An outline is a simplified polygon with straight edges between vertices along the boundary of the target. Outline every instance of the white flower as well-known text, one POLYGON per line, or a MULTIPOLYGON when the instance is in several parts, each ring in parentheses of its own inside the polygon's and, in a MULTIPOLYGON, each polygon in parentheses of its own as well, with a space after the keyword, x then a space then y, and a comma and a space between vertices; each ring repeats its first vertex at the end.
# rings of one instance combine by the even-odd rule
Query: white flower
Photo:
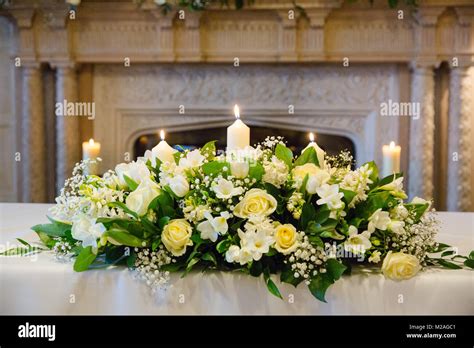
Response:
POLYGON ((193 168, 201 166, 206 158, 201 154, 200 150, 196 149, 187 153, 186 157, 181 158, 179 161, 179 166, 185 169, 193 168))
POLYGON ((376 250, 377 251, 372 252, 372 254, 369 258, 368 261, 372 263, 376 263, 380 262, 381 258, 381 254, 380 251, 376 250))
POLYGON ((126 199, 126 206, 131 210, 135 212, 140 216, 142 216, 146 214, 148 210, 148 207, 152 200, 160 194, 160 190, 158 185, 150 179, 148 180, 142 181, 135 191, 131 192, 126 199))
POLYGON ((244 232, 239 228, 238 232, 241 242, 242 249, 246 249, 251 255, 253 260, 257 261, 260 260, 263 254, 268 253, 269 249, 274 243, 275 241, 273 237, 268 235, 266 232, 261 230, 257 231, 248 231, 244 232))
POLYGON ((272 156, 271 161, 265 160, 263 164, 264 170, 264 174, 262 178, 262 181, 273 185, 278 188, 280 188, 282 184, 286 182, 288 175, 288 166, 282 161, 275 156, 272 156))
POLYGON ((235 178, 242 179, 246 177, 248 175, 249 171, 249 163, 244 161, 235 161, 230 163, 231 173, 235 178))
POLYGON ((231 215, 227 212, 222 212, 219 217, 214 217, 208 212, 204 214, 207 220, 202 222, 197 225, 197 229, 200 233, 201 239, 209 239, 213 242, 217 241, 218 236, 226 234, 228 230, 227 220, 231 215))
POLYGON ((309 194, 315 194, 320 187, 328 182, 330 178, 330 174, 325 170, 320 169, 314 174, 309 176, 308 179, 306 186, 306 189, 309 194))
POLYGON ((92 246, 93 248, 97 248, 97 241, 103 234, 106 230, 105 226, 101 223, 96 223, 96 218, 91 218, 84 214, 80 213, 73 218, 73 223, 72 227, 71 232, 72 237, 77 240, 82 241, 82 247, 92 246))
POLYGON ((240 251, 240 247, 236 245, 232 245, 226 252, 225 257, 227 262, 231 263, 235 262, 239 262, 240 251))
POLYGON ((295 187, 299 189, 303 183, 304 179, 307 175, 309 176, 317 174, 320 168, 319 168, 313 163, 306 163, 306 164, 294 167, 292 171, 292 175, 294 182, 295 187))
POLYGON ((149 179, 151 174, 145 163, 140 161, 138 162, 122 163, 117 165, 115 168, 115 171, 119 180, 120 185, 123 187, 128 187, 128 186, 124 178, 125 175, 134 181, 139 184, 144 180, 149 179))
POLYGON ((385 257, 382 266, 382 271, 385 277, 389 278, 393 280, 403 280, 410 279, 418 273, 421 268, 419 261, 415 256, 401 252, 395 252, 389 251, 385 257))
POLYGON ((407 218, 409 214, 408 210, 407 210, 403 204, 399 204, 392 209, 391 213, 391 217, 396 219, 403 220, 407 218))
POLYGON ((405 232, 404 225, 405 227, 405 223, 402 221, 395 220, 391 220, 389 224, 388 225, 388 229, 393 232, 397 234, 401 234, 405 232))
POLYGON ((330 210, 335 210, 343 208, 344 204, 341 199, 345 195, 341 192, 339 192, 339 186, 336 184, 332 185, 324 184, 316 190, 317 193, 320 198, 316 203, 320 205, 328 204, 327 205, 330 210))
POLYGON ((369 239, 370 237, 370 231, 365 231, 359 235, 357 228, 351 225, 348 230, 349 234, 348 239, 344 242, 344 246, 345 250, 353 253, 354 254, 364 254, 366 250, 370 249, 372 245, 369 239))
POLYGON ((168 184, 171 190, 179 197, 184 197, 189 191, 189 184, 186 178, 182 175, 177 175, 173 177, 168 179, 168 184))
POLYGON ((402 199, 406 199, 407 197, 406 193, 403 190, 403 177, 399 177, 388 184, 379 187, 380 190, 384 190, 389 191, 394 196, 402 199))
POLYGON ((230 181, 223 178, 220 178, 216 184, 212 186, 212 190, 216 193, 216 197, 222 199, 228 199, 238 195, 242 194, 244 190, 243 189, 242 187, 234 187, 233 183, 230 181))
POLYGON ((387 229, 391 221, 390 217, 389 216, 389 212, 385 211, 384 211, 380 208, 374 212, 369 219, 368 230, 371 233, 375 231, 375 229, 383 230, 387 229))
POLYGON ((425 205, 423 204, 428 204, 428 210, 430 209, 431 205, 431 201, 426 200, 417 196, 412 199, 411 204, 420 204, 425 205))

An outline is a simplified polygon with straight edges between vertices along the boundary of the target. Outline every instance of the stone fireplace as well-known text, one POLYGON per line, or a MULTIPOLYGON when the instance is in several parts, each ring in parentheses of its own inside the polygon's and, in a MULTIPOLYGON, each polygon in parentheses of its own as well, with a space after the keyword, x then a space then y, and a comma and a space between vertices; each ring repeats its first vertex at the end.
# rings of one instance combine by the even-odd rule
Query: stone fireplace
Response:
POLYGON ((139 9, 130 1, 83 0, 71 19, 70 10, 62 0, 46 0, 37 6, 28 1, 18 0, 0 11, 2 29, 0 46, 10 53, 0 55, 2 61, 21 59, 21 67, 10 63, 8 73, 14 87, 0 96, 12 101, 10 110, 18 122, 0 121, 4 133, 18 136, 2 137, 2 146, 24 155, 19 163, 12 164, 1 157, 3 168, 0 193, 2 199, 39 202, 52 199, 53 186, 60 187, 80 156, 80 142, 93 137, 102 144, 103 168, 113 168, 116 163, 133 158, 137 139, 163 128, 170 133, 224 128, 232 122, 232 105, 238 103, 246 123, 250 126, 340 136, 352 143, 357 164, 373 159, 381 163, 381 146, 393 140, 402 146, 402 170, 407 173, 409 194, 435 198, 440 209, 472 210, 474 206, 473 116, 474 74, 474 7, 469 0, 425 0, 415 12, 410 7, 389 10, 386 2, 359 1, 351 4, 340 0, 297 0, 306 12, 288 16, 293 7, 291 0, 256 0, 251 8, 237 12, 231 9, 213 8, 204 12, 186 12, 183 20, 174 12, 164 16, 151 0, 146 0, 139 9), (60 118, 54 116, 54 103, 65 100, 94 102, 96 115, 93 121, 78 117, 60 118), (381 114, 381 102, 419 102, 421 117, 386 117, 381 114))

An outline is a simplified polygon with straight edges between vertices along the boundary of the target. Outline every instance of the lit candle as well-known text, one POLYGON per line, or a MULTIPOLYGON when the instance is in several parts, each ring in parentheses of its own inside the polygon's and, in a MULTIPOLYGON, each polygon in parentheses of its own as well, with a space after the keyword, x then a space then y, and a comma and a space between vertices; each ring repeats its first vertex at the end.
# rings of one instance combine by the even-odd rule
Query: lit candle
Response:
POLYGON ((317 143, 315 141, 315 137, 314 133, 310 132, 309 135, 310 142, 309 143, 303 150, 302 152, 307 149, 307 148, 312 147, 315 149, 318 159, 319 164, 321 168, 324 168, 325 166, 325 151, 319 147, 317 143))
POLYGON ((250 128, 241 121, 240 117, 240 113, 238 105, 234 105, 234 110, 236 121, 232 125, 227 128, 227 150, 230 151, 234 150, 243 149, 250 145, 250 128))
POLYGON ((152 149, 152 153, 154 157, 158 158, 161 162, 169 162, 171 163, 175 161, 174 158, 174 153, 178 151, 174 149, 165 141, 165 134, 164 130, 160 130, 160 135, 161 141, 152 149))
POLYGON ((93 142, 95 141, 91 138, 88 142, 83 142, 82 144, 83 156, 83 160, 93 160, 93 163, 89 163, 88 167, 86 169, 86 174, 93 175, 97 175, 99 172, 99 163, 96 161, 100 154, 101 143, 97 142, 93 142))
POLYGON ((382 177, 395 174, 396 173, 400 172, 400 158, 401 148, 399 145, 395 145, 395 141, 391 141, 389 145, 383 145, 383 156, 382 177))

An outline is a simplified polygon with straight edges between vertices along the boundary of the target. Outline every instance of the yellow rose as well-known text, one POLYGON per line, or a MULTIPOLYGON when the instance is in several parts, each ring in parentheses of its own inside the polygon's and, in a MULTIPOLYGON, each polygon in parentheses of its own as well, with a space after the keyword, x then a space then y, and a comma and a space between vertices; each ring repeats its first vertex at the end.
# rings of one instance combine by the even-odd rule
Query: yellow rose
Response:
POLYGON ((254 189, 249 190, 244 197, 235 207, 233 212, 235 216, 242 218, 248 218, 251 216, 268 216, 272 214, 276 209, 277 203, 276 199, 265 191, 261 189, 254 189))
POLYGON ((274 246, 276 250, 283 254, 288 254, 292 252, 297 248, 298 244, 297 236, 298 236, 296 228, 291 224, 284 224, 276 227, 274 236, 275 240, 275 244, 274 246))
POLYGON ((390 251, 385 257, 382 266, 382 271, 385 277, 389 278, 393 280, 402 280, 409 279, 416 275, 421 268, 419 261, 415 256, 407 254, 400 252, 393 253, 390 251))
POLYGON ((192 229, 191 225, 184 219, 175 219, 170 221, 164 228, 162 234, 162 240, 167 250, 171 252, 175 256, 179 256, 183 255, 186 251, 186 247, 193 245, 192 240, 191 242, 192 229))
POLYGON ((305 177, 307 175, 312 176, 310 175, 315 175, 321 170, 313 163, 306 163, 306 164, 298 166, 295 167, 292 171, 292 175, 295 182, 297 188, 300 188, 305 177))

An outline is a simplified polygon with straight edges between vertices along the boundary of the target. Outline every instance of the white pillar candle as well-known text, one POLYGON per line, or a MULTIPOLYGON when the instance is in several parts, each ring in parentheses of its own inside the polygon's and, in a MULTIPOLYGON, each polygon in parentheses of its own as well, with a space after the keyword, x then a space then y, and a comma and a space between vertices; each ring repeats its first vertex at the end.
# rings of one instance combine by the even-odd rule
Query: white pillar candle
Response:
POLYGON ((165 134, 164 130, 160 130, 160 136, 161 140, 152 150, 152 154, 162 162, 168 162, 172 163, 176 160, 174 158, 174 154, 177 150, 173 149, 165 140, 165 134))
POLYGON ((236 121, 232 125, 227 128, 227 150, 230 151, 236 150, 243 149, 250 145, 250 128, 246 125, 240 120, 240 114, 238 105, 234 105, 234 110, 236 121))
POLYGON ((325 166, 325 162, 324 158, 326 153, 325 152, 324 150, 320 148, 318 144, 315 142, 315 138, 314 133, 310 132, 309 135, 310 143, 303 149, 302 154, 307 148, 312 147, 315 149, 318 159, 319 164, 321 168, 324 168, 325 166))
POLYGON ((83 156, 83 160, 95 160, 95 163, 90 163, 86 169, 86 174, 92 175, 96 175, 99 174, 99 163, 96 161, 100 154, 101 143, 97 142, 93 142, 95 141, 91 138, 88 142, 83 142, 82 145, 83 156))
POLYGON ((385 177, 389 175, 400 172, 400 158, 401 148, 399 145, 395 145, 395 142, 391 141, 389 145, 383 145, 383 154, 382 173, 381 177, 385 177))

